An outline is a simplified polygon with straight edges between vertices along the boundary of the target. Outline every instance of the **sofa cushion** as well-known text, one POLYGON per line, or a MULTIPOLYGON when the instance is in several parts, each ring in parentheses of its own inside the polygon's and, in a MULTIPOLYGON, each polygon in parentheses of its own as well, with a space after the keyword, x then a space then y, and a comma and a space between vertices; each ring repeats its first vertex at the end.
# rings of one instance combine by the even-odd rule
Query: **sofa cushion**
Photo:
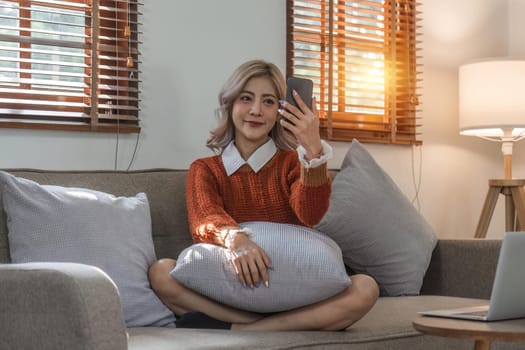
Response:
POLYGON ((338 243, 342 250, 345 263, 355 272, 367 274, 375 278, 380 287, 381 295, 386 296, 415 295, 419 293, 426 270, 430 262, 431 255, 437 241, 434 231, 394 182, 375 161, 368 151, 356 140, 354 140, 344 160, 340 171, 334 178, 329 210, 315 229, 325 233, 338 243))
POLYGON ((239 226, 253 230, 252 240, 267 252, 273 268, 268 270, 269 278, 269 289, 262 284, 256 288, 243 287, 235 274, 228 249, 213 244, 196 244, 183 251, 178 258, 176 267, 171 273, 178 281, 188 287, 222 303, 245 310, 257 312, 277 312, 303 306, 329 297, 349 286, 351 282, 346 273, 339 247, 332 240, 312 229, 300 226, 265 222, 246 222, 239 226))
MULTIPOLYGON (((434 296, 409 296, 407 297, 396 297, 380 298, 368 314, 345 331, 338 332, 328 331, 314 331, 275 332, 263 331, 252 332, 238 331, 183 329, 177 329, 175 333, 167 329, 149 327, 129 329, 129 350, 142 350, 146 342, 151 349, 162 350, 196 350, 200 349, 257 350, 313 349, 318 350, 401 350, 414 349, 437 350, 449 349, 462 350, 472 350, 473 346, 472 340, 430 336, 421 334, 413 328, 412 322, 417 316, 418 311, 442 308, 479 305, 483 301, 475 299, 434 296)), ((497 349, 516 350, 523 344, 515 344, 511 346, 497 349)))
POLYGON ((148 266, 156 259, 151 234, 151 224, 149 204, 145 193, 140 193, 132 197, 118 197, 102 192, 81 188, 40 185, 33 181, 17 177, 5 172, 0 172, 0 187, 7 216, 8 236, 11 258, 13 263, 40 262, 73 262, 96 266, 105 271, 115 283, 120 293, 126 324, 130 326, 139 326, 152 325, 161 326, 172 325, 174 321, 174 314, 161 303, 150 287, 147 275, 148 266))

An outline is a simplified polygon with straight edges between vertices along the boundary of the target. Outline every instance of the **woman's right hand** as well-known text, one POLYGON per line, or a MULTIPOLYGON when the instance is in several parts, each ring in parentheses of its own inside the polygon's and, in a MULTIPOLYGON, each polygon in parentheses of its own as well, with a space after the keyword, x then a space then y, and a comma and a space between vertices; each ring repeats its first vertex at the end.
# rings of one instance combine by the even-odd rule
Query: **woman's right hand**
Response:
POLYGON ((269 285, 269 280, 267 270, 271 265, 269 258, 265 251, 252 241, 249 236, 241 232, 238 232, 230 244, 229 248, 232 254, 232 261, 236 273, 240 281, 243 286, 253 288, 257 286, 262 282, 263 282, 267 288, 269 285))

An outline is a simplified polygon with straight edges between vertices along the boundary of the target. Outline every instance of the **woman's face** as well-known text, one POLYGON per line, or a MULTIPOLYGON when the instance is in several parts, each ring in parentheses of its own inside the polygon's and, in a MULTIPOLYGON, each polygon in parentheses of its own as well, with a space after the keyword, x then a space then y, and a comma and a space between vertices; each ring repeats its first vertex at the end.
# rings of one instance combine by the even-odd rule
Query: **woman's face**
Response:
POLYGON ((252 153, 255 149, 263 144, 268 140, 270 132, 276 122, 278 113, 279 104, 276 92, 269 78, 263 77, 254 77, 247 82, 240 94, 233 103, 232 117, 235 128, 235 141, 237 148, 243 153, 252 153))

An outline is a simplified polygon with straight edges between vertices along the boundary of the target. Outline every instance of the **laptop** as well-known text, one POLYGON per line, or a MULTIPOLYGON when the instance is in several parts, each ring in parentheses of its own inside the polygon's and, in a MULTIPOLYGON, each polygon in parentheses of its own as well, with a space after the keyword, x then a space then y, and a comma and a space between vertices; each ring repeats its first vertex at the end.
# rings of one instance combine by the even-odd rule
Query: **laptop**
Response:
POLYGON ((489 304, 472 307, 417 312, 421 315, 482 321, 492 321, 519 318, 525 318, 525 232, 507 232, 504 236, 499 256, 490 299, 489 304))

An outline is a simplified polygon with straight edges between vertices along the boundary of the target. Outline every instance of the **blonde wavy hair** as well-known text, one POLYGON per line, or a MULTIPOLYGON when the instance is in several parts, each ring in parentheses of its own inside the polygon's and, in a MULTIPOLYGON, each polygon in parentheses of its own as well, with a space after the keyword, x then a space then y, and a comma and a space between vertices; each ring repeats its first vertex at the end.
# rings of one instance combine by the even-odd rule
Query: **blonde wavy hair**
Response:
MULTIPOLYGON (((284 77, 278 67, 272 63, 262 60, 252 60, 242 64, 234 71, 226 82, 218 95, 219 107, 216 111, 218 122, 218 126, 210 131, 210 136, 207 141, 206 146, 217 154, 222 153, 223 149, 235 138, 235 128, 232 117, 233 105, 247 83, 250 79, 258 77, 265 77, 269 79, 273 86, 277 97, 282 101, 285 97, 286 83, 284 77)), ((290 150, 297 148, 297 142, 293 136, 283 128, 279 122, 276 122, 269 134, 279 149, 290 150)))

